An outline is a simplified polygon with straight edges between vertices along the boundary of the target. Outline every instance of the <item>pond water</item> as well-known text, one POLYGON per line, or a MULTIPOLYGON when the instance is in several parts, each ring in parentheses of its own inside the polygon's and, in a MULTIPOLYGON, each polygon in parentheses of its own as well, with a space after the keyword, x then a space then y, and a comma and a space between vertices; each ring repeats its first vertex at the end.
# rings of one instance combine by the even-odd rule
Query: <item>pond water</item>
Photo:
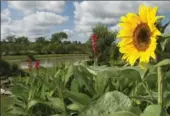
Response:
MULTIPOLYGON (((44 59, 40 60, 40 66, 45 67, 52 67, 58 65, 56 64, 65 63, 70 63, 78 61, 85 60, 89 57, 86 56, 79 56, 75 57, 61 57, 50 59, 44 59)), ((28 67, 28 62, 24 61, 19 62, 17 63, 21 69, 27 69, 28 67)), ((34 67, 35 62, 32 62, 32 63, 34 67)))

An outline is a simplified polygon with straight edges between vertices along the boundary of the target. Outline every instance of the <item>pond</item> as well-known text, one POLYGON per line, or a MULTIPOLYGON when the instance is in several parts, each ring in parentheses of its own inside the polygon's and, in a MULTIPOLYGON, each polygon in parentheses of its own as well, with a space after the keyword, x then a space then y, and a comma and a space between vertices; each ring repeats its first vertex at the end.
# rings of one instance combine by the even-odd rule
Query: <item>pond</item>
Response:
MULTIPOLYGON (((67 57, 61 57, 53 58, 49 59, 51 58, 47 59, 40 59, 40 66, 45 67, 52 67, 58 65, 56 64, 65 63, 70 63, 74 62, 88 59, 88 57, 86 56, 71 56, 67 57)), ((18 64, 21 69, 27 69, 28 67, 28 62, 26 61, 16 61, 18 62, 14 62, 18 64)), ((34 67, 35 62, 32 62, 32 63, 34 67)))

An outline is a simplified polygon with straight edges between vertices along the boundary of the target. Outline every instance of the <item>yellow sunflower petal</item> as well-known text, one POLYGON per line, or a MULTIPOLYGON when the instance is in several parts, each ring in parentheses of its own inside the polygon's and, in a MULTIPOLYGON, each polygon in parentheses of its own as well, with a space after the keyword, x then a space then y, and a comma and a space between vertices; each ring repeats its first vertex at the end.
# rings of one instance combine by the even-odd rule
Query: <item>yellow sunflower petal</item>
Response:
POLYGON ((139 8, 139 12, 138 13, 143 22, 147 22, 147 7, 143 5, 142 4, 139 8))
POLYGON ((117 38, 132 37, 133 35, 133 33, 129 30, 122 30, 124 29, 120 30, 117 36, 117 38))
POLYGON ((138 52, 136 51, 134 51, 130 53, 129 62, 131 66, 133 66, 137 59, 140 57, 138 52))
POLYGON ((150 56, 151 56, 155 61, 156 57, 154 50, 153 53, 152 51, 150 56))
POLYGON ((119 51, 122 53, 130 52, 134 50, 135 49, 133 45, 131 44, 126 46, 120 47, 119 51))
POLYGON ((119 47, 121 47, 125 45, 129 44, 133 42, 133 39, 131 38, 123 38, 125 39, 121 39, 121 40, 118 44, 119 47))
MULTIPOLYGON (((135 26, 141 22, 141 21, 140 17, 133 13, 128 13, 125 18, 125 16, 122 16, 120 21, 122 22, 120 23, 126 24, 126 26, 129 25, 127 26, 131 28, 132 27, 137 27, 135 26)), ((120 24, 121 27, 125 27, 125 26, 121 26, 120 24)))

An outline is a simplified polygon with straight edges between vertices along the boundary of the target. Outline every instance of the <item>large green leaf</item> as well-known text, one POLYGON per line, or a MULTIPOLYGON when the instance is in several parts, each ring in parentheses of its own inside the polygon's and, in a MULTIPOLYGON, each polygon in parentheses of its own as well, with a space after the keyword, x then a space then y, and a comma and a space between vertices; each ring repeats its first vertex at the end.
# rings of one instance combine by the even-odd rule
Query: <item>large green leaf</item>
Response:
POLYGON ((83 87, 84 85, 88 91, 89 92, 92 94, 94 94, 94 89, 91 83, 93 82, 93 77, 94 75, 87 70, 86 66, 82 65, 78 65, 74 67, 74 74, 73 74, 75 79, 78 81, 79 85, 83 87))
POLYGON ((109 115, 110 116, 140 116, 133 113, 126 111, 119 111, 121 112, 117 112, 109 115))
POLYGON ((28 103, 27 109, 28 108, 29 109, 36 105, 37 104, 41 102, 42 101, 36 100, 30 100, 28 103))
POLYGON ((74 78, 71 83, 71 87, 70 88, 72 92, 79 92, 79 88, 80 86, 77 80, 74 78))
POLYGON ((19 107, 14 106, 10 112, 9 110, 9 113, 15 116, 28 116, 27 112, 23 109, 19 107))
POLYGON ((82 105, 87 105, 91 102, 91 98, 85 94, 84 93, 80 93, 69 91, 65 91, 64 93, 65 97, 67 97, 72 101, 82 105))
POLYGON ((143 114, 140 115, 142 116, 160 116, 161 110, 161 106, 159 105, 151 105, 149 106, 145 109, 143 114))
POLYGON ((141 79, 145 78, 149 72, 149 69, 152 68, 152 65, 149 65, 149 64, 145 65, 145 69, 141 68, 140 66, 134 66, 134 67, 122 67, 121 69, 122 71, 127 71, 128 72, 128 71, 133 71, 133 72, 136 72, 136 75, 137 77, 135 78, 140 81, 141 79), (140 74, 137 76, 137 73, 140 74), (140 75, 140 78, 139 78, 140 75), (127 71, 127 70, 129 70, 127 71))
POLYGON ((64 85, 66 85, 66 84, 70 79, 70 78, 73 74, 73 66, 72 65, 68 67, 66 71, 67 72, 63 72, 66 73, 64 77, 64 85))
POLYGON ((145 79, 146 82, 150 89, 151 87, 152 90, 157 89, 157 74, 155 73, 156 74, 153 73, 148 75, 147 75, 145 79))
POLYGON ((63 100, 59 98, 53 97, 51 97, 47 98, 49 99, 50 103, 51 104, 53 108, 61 110, 64 112, 65 110, 65 105, 63 100))
POLYGON ((166 59, 162 61, 161 61, 154 66, 157 67, 158 67, 166 65, 170 65, 170 59, 166 59))
POLYGON ((161 47, 163 51, 165 50, 166 46, 168 43, 169 41, 170 43, 170 34, 164 41, 160 43, 161 47))
POLYGON ((130 99, 128 97, 121 93, 117 91, 112 91, 114 92, 109 92, 105 94, 96 101, 91 104, 88 106, 86 108, 80 115, 81 116, 107 116, 112 113, 121 111, 123 111, 121 110, 126 111, 130 110, 131 104, 132 106, 130 99))
POLYGON ((69 110, 78 111, 80 112, 83 108, 83 106, 79 104, 74 103, 67 106, 67 107, 69 110))
POLYGON ((169 21, 161 27, 161 31, 163 34, 165 30, 170 23, 170 21, 169 21))
POLYGON ((106 77, 101 74, 97 75, 97 77, 95 79, 95 84, 94 82, 95 90, 96 94, 98 95, 102 95, 105 91, 106 88, 108 84, 109 78, 106 77))

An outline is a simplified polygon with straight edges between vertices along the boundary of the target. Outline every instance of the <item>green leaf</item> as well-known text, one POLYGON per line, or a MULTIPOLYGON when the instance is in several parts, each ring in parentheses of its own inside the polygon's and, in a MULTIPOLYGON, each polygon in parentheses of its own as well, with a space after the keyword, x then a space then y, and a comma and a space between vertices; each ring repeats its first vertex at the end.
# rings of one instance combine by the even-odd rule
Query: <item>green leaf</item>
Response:
POLYGON ((73 74, 73 66, 69 66, 66 72, 66 76, 64 76, 64 85, 66 85, 66 84, 70 79, 70 78, 73 74))
POLYGON ((162 25, 161 31, 162 29, 163 34, 166 28, 170 23, 170 21, 168 21, 163 27, 162 25))
POLYGON ((92 94, 94 94, 94 89, 91 83, 92 83, 93 79, 93 77, 94 75, 89 72, 86 67, 87 66, 82 65, 78 65, 74 67, 74 78, 79 82, 80 86, 85 86, 88 91, 92 94))
POLYGON ((138 107, 134 107, 132 106, 130 111, 135 114, 138 115, 140 115, 142 112, 140 108, 138 107))
POLYGON ((170 35, 167 37, 166 38, 163 42, 160 43, 161 45, 162 50, 164 51, 166 47, 166 46, 168 43, 169 41, 170 43, 170 35))
POLYGON ((170 59, 166 59, 162 61, 161 61, 154 66, 155 67, 160 67, 166 65, 170 65, 170 59))
POLYGON ((98 94, 95 96, 99 95, 103 95, 103 93, 104 93, 107 86, 108 86, 109 78, 109 77, 114 76, 112 75, 108 76, 110 75, 108 73, 104 71, 105 72, 97 73, 99 74, 95 77, 94 78, 95 83, 94 81, 95 90, 95 94, 98 94))
POLYGON ((108 116, 140 116, 133 113, 126 111, 119 111, 121 112, 117 112, 110 115, 108 116))
POLYGON ((70 88, 72 92, 78 92, 79 90, 79 86, 80 86, 77 80, 75 79, 73 79, 71 83, 71 88, 70 88))
POLYGON ((41 102, 37 100, 32 100, 28 102, 28 107, 27 105, 28 109, 29 109, 36 105, 37 104, 41 102))
POLYGON ((74 103, 69 105, 66 107, 70 110, 75 111, 79 111, 80 112, 83 108, 83 106, 79 104, 74 103))
POLYGON ((130 110, 132 104, 131 103, 130 99, 125 95, 120 92, 116 91, 112 91, 114 92, 108 92, 101 97, 96 101, 93 102, 88 106, 86 108, 80 115, 81 116, 108 116, 110 114, 114 114, 116 112, 122 111, 122 110, 126 111, 130 110))
POLYGON ((149 87, 150 88, 153 90, 153 89, 157 89, 157 74, 155 73, 151 74, 148 74, 150 75, 146 76, 145 80, 147 84, 149 87))
POLYGON ((65 111, 65 106, 64 101, 59 98, 53 97, 48 97, 49 100, 51 105, 52 105, 52 107, 56 108, 54 109, 59 109, 63 111, 65 111))
POLYGON ((66 114, 52 114, 54 115, 49 115, 52 116, 69 116, 66 114))
POLYGON ((151 105, 149 106, 145 109, 143 114, 140 115, 142 116, 160 116, 161 110, 161 106, 159 105, 151 105))
POLYGON ((21 108, 14 106, 16 107, 12 107, 14 108, 10 111, 8 112, 11 114, 15 116, 15 115, 20 116, 28 116, 28 115, 25 111, 25 110, 21 108))
POLYGON ((139 81, 144 78, 146 77, 149 72, 149 69, 152 68, 152 65, 147 64, 146 66, 145 64, 146 69, 142 69, 140 66, 128 67, 124 67, 120 69, 123 70, 128 70, 128 69, 138 72, 140 75, 140 79, 138 78, 139 81))
POLYGON ((124 67, 126 68, 122 68, 120 72, 120 75, 126 78, 127 78, 132 81, 139 81, 137 82, 141 81, 141 78, 143 77, 140 77, 144 75, 144 71, 143 71, 136 67, 132 68, 133 67, 124 67))
POLYGON ((91 98, 85 94, 83 93, 72 92, 70 91, 65 91, 64 94, 66 96, 72 101, 83 105, 87 105, 91 102, 91 98))

